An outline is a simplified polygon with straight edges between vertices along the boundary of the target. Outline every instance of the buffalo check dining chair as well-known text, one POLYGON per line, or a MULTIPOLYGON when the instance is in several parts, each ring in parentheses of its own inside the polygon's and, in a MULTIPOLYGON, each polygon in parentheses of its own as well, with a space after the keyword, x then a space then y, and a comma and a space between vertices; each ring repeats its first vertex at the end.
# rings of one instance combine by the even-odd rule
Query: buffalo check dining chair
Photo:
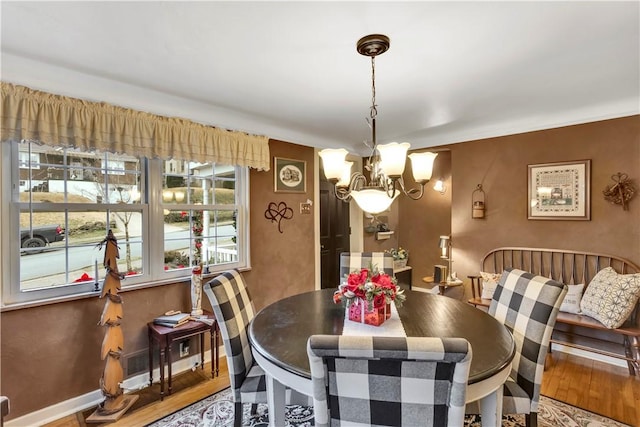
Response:
MULTIPOLYGON (((503 387, 503 414, 525 414, 526 427, 536 427, 541 385, 545 362, 552 333, 560 306, 567 291, 566 285, 553 280, 517 269, 509 268, 502 274, 493 296, 488 313, 501 322, 511 331, 514 339, 516 353, 513 360, 511 373, 503 387)), ((474 402, 467 406, 467 413, 474 414, 479 413, 479 405, 474 402)))
POLYGON ((231 270, 221 273, 203 286, 203 290, 209 299, 222 336, 226 356, 231 387, 235 404, 234 426, 238 427, 242 425, 243 409, 243 403, 252 403, 252 414, 256 413, 258 403, 267 403, 266 377, 263 370, 255 363, 248 337, 248 327, 255 314, 255 309, 247 287, 240 273, 235 270, 231 270))
POLYGON ((463 426, 466 390, 472 356, 471 347, 467 340, 461 338, 312 335, 306 343, 312 380, 315 426, 343 425, 358 426, 463 426))
POLYGON ((364 268, 370 268, 372 267, 382 271, 392 277, 394 276, 394 264, 393 257, 391 254, 383 252, 343 252, 340 256, 340 279, 343 280, 349 274, 354 271, 359 271, 364 268))

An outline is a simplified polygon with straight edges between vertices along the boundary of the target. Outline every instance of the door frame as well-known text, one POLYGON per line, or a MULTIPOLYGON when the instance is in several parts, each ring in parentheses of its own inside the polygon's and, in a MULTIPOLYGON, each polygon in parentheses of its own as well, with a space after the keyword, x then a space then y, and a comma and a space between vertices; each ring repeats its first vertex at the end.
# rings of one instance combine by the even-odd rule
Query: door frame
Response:
MULTIPOLYGON (((319 149, 315 147, 314 152, 314 200, 318 201, 313 205, 314 219, 314 248, 315 286, 315 290, 321 290, 321 268, 320 245, 320 183, 320 162, 318 153, 319 149)), ((362 251, 364 246, 364 217, 363 212, 355 202, 350 204, 349 210, 351 231, 350 240, 350 250, 355 252, 362 251)), ((354 167, 358 170, 362 170, 362 158, 349 155, 348 160, 354 162, 354 167)))

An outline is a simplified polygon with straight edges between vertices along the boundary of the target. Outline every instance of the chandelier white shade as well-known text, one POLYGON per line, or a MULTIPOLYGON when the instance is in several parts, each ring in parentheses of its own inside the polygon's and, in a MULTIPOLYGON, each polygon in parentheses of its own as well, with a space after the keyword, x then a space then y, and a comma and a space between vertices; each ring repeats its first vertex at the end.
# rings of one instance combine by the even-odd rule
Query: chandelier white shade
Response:
POLYGON ((413 153, 408 156, 412 163, 412 168, 414 180, 419 183, 425 184, 431 179, 433 170, 433 165, 438 153, 427 152, 422 153, 413 153))
POLYGON ((343 165, 342 175, 338 182, 337 181, 336 186, 339 186, 346 187, 349 185, 351 177, 351 171, 353 163, 354 162, 349 162, 345 161, 343 165))
MULTIPOLYGON (((342 149, 325 149, 319 152, 319 155, 322 160, 325 177, 330 181, 333 180, 340 180, 343 176, 343 174, 346 169, 346 157, 349 151, 342 149)), ((349 176, 350 174, 350 169, 351 165, 349 165, 349 176)))
POLYGON ((361 209, 366 212, 375 215, 383 212, 390 208, 391 205, 396 198, 401 193, 397 192, 393 197, 389 197, 385 191, 377 188, 366 188, 362 190, 355 190, 351 191, 351 195, 361 209))
POLYGON ((371 57, 372 71, 372 105, 370 109, 370 123, 372 131, 371 149, 371 153, 365 166, 369 173, 369 180, 360 172, 351 173, 353 162, 346 161, 347 149, 326 149, 319 152, 326 178, 334 185, 334 193, 338 199, 348 202, 353 198, 362 210, 371 214, 377 214, 386 211, 401 192, 414 200, 420 199, 424 192, 424 185, 431 179, 436 153, 427 152, 410 154, 413 177, 419 188, 406 189, 403 178, 408 151, 411 145, 407 142, 393 142, 383 145, 376 145, 376 124, 377 106, 375 102, 375 57, 385 52, 391 46, 388 36, 373 34, 361 38, 357 44, 357 50, 360 54, 371 57))
POLYGON ((387 177, 391 178, 395 177, 399 177, 403 174, 405 167, 407 152, 410 146, 408 142, 400 143, 393 142, 385 145, 379 145, 377 148, 380 155, 380 167, 387 177))

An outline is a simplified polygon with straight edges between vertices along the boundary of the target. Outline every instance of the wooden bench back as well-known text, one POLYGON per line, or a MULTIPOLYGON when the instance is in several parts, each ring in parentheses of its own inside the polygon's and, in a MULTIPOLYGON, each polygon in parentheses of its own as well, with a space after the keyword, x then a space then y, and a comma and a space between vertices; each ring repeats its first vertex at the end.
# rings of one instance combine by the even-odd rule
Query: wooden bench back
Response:
POLYGON ((640 273, 640 267, 626 259, 611 255, 569 250, 516 247, 503 247, 491 250, 482 258, 481 271, 499 273, 508 268, 515 268, 552 279, 569 285, 580 284, 587 286, 598 271, 610 266, 620 274, 640 273))
MULTIPOLYGON (((481 264, 481 271, 499 273, 509 267, 518 269, 549 278, 568 285, 584 284, 586 288, 597 272, 609 266, 620 274, 630 274, 640 272, 640 267, 626 259, 611 255, 569 250, 516 247, 503 247, 491 250, 483 258, 481 264)), ((629 318, 631 324, 636 325, 640 320, 640 299, 629 318)))

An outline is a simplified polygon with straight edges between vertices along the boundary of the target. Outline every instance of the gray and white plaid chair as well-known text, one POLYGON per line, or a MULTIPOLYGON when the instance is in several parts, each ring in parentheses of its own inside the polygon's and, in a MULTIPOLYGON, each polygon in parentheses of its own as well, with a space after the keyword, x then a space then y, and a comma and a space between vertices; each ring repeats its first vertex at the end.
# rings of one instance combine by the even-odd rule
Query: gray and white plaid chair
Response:
POLYGON ((309 338, 307 345, 313 388, 315 426, 337 426, 341 425, 360 426, 462 426, 464 421, 465 399, 472 351, 468 341, 462 338, 344 336, 332 335, 314 335, 309 338))
POLYGON ((254 361, 250 344, 248 340, 248 325, 255 315, 255 310, 249 292, 241 275, 235 269, 220 274, 203 286, 203 290, 210 300, 223 340, 231 386, 233 393, 235 405, 234 426, 242 425, 243 403, 252 403, 252 413, 256 413, 257 403, 267 403, 266 381, 264 372, 254 361))
POLYGON ((393 277, 394 276, 393 259, 393 255, 383 252, 343 252, 340 256, 340 279, 341 281, 350 273, 357 270, 358 271, 363 268, 368 268, 372 265, 387 274, 393 277))
MULTIPOLYGON (((516 351, 510 376, 504 384, 503 414, 525 414, 526 426, 531 427, 537 426, 537 416, 542 378, 551 335, 561 303, 567 291, 566 285, 547 278, 516 269, 505 269, 498 284, 488 311, 491 315, 506 326, 513 334, 516 351)), ((467 406, 467 413, 479 414, 479 407, 476 401, 467 406)))

